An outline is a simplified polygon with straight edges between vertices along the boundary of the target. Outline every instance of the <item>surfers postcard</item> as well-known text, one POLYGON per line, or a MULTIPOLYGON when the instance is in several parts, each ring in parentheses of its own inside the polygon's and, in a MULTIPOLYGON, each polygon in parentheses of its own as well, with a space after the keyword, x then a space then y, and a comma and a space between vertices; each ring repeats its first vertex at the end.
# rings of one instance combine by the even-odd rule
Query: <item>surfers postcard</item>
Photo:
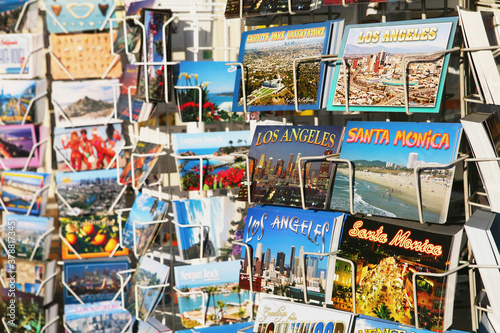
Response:
MULTIPOLYGON (((392 217, 402 219, 419 220, 414 172, 415 168, 423 165, 442 164, 450 163, 457 158, 462 129, 461 123, 371 122, 347 122, 340 158, 347 159, 355 164, 354 211, 360 213, 392 217)), ((420 180, 423 208, 423 217, 426 222, 442 223, 446 221, 454 176, 454 167, 446 169, 425 169, 420 172, 420 180)), ((349 211, 349 178, 347 164, 338 164, 331 202, 331 209, 345 211, 349 211)))
MULTIPOLYGON (((343 57, 349 66, 348 81, 349 111, 405 112, 405 103, 403 81, 403 75, 407 76, 409 112, 420 112, 435 113, 439 112, 447 69, 449 56, 444 53, 436 55, 422 55, 451 48, 457 22, 457 17, 444 18, 346 26, 340 49, 339 57, 343 57), (412 56, 405 60, 406 66, 402 66, 404 56, 412 56)), ((334 76, 329 97, 327 111, 345 111, 346 88, 344 81, 344 66, 335 66, 334 76)))

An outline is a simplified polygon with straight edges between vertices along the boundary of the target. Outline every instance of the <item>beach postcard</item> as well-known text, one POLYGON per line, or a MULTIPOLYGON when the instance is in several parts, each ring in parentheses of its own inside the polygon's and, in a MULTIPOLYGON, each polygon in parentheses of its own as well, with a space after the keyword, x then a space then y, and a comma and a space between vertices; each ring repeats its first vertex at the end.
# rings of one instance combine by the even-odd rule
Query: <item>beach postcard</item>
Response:
POLYGON ((159 287, 146 289, 142 288, 136 288, 136 286, 142 286, 146 287, 162 285, 166 283, 169 275, 170 269, 169 267, 147 256, 143 256, 139 261, 136 269, 132 277, 131 281, 126 290, 124 307, 132 314, 136 315, 136 301, 135 297, 137 296, 137 303, 138 307, 137 311, 139 320, 147 320, 161 297, 163 288, 159 287))
MULTIPOLYGON (((178 108, 182 122, 199 122, 200 106, 201 110, 202 121, 207 123, 233 121, 244 121, 244 116, 243 112, 232 112, 232 107, 234 91, 234 84, 236 77, 236 69, 229 66, 225 66, 226 62, 210 61, 181 61, 175 69, 176 86, 192 87, 188 89, 175 88, 178 108), (201 107, 200 104, 200 90, 201 92, 201 107)), ((258 112, 252 116, 258 120, 258 112)))
POLYGON ((241 265, 240 260, 232 260, 234 261, 216 262, 205 264, 178 266, 174 267, 176 286, 182 293, 177 293, 182 324, 185 328, 194 328, 202 325, 205 319, 205 325, 216 325, 246 321, 250 318, 252 309, 250 292, 246 290, 240 290, 238 273, 241 265))
MULTIPOLYGON (((23 125, 9 125, 0 127, 0 157, 6 168, 23 168, 30 156, 30 153, 37 142, 37 137, 35 131, 35 126, 32 124, 27 124, 23 125)), ((32 155, 32 157, 28 165, 32 167, 40 166, 40 161, 38 149, 35 149, 32 155)), ((0 163, 0 169, 4 166, 0 163)))
POLYGON ((54 107, 56 127, 70 127, 96 125, 105 124, 112 118, 114 110, 114 102, 119 96, 119 89, 112 88, 119 85, 119 80, 115 79, 99 80, 71 81, 56 81, 52 82, 52 103, 54 107))
POLYGON ((70 207, 68 207, 64 201, 58 199, 59 216, 65 216, 79 214, 105 215, 114 204, 114 209, 125 208, 125 200, 123 194, 119 199, 118 196, 122 193, 123 186, 117 183, 117 173, 115 168, 110 170, 95 170, 75 172, 56 172, 56 189, 59 195, 66 200, 70 207), (115 205, 116 199, 118 201, 115 205))
POLYGON ((54 127, 54 149, 56 152, 57 169, 60 171, 73 171, 70 166, 76 171, 91 170, 109 168, 124 167, 126 162, 123 151, 117 152, 117 150, 125 146, 125 138, 123 133, 121 124, 110 124, 99 126, 91 126, 72 128, 54 127))
MULTIPOLYGON (((242 33, 238 62, 242 63, 246 71, 245 75, 246 103, 248 111, 295 110, 295 91, 293 77, 293 65, 294 59, 324 55, 329 54, 329 43, 335 46, 342 30, 343 20, 266 28, 242 33), (331 36, 332 28, 335 33, 331 36)), ((297 92, 298 107, 302 110, 317 109, 321 107, 325 69, 324 63, 317 60, 307 60, 297 64, 297 92)), ((244 100, 241 84, 241 69, 237 68, 233 104, 233 111, 243 111, 244 100)))
POLYGON ((304 252, 327 253, 337 249, 342 223, 345 215, 342 213, 317 210, 308 210, 306 213, 300 208, 265 206, 256 206, 248 208, 248 213, 246 217, 243 241, 251 247, 251 254, 245 248, 242 253, 243 263, 240 273, 240 288, 245 289, 250 289, 249 278, 249 272, 252 271, 253 277, 260 277, 261 284, 256 286, 254 281, 254 289, 271 294, 302 299, 304 294, 304 284, 306 284, 308 297, 321 302, 325 302, 325 293, 328 287, 327 281, 331 279, 330 273, 333 269, 328 256, 309 256, 302 262, 301 257, 304 252))
POLYGON ((383 319, 388 319, 405 325, 415 325, 414 307, 418 306, 418 318, 421 327, 440 333, 447 328, 451 322, 455 290, 456 276, 440 277, 418 275, 414 286, 413 277, 415 272, 442 273, 458 266, 460 248, 464 226, 456 225, 446 226, 434 224, 424 224, 384 218, 363 218, 349 216, 345 219, 339 249, 339 256, 353 261, 355 269, 355 281, 352 281, 353 274, 350 263, 339 261, 335 263, 335 278, 329 283, 334 284, 327 303, 332 303, 335 309, 352 311, 353 304, 352 297, 356 298, 356 313, 383 319), (418 301, 413 296, 416 288, 418 301), (355 292, 351 289, 355 282, 355 292))
POLYGON ((176 223, 176 234, 180 255, 183 260, 195 259, 199 259, 201 254, 200 252, 203 248, 203 257, 216 257, 223 254, 223 249, 230 249, 231 245, 228 243, 228 239, 231 235, 230 223, 233 217, 234 203, 226 196, 215 196, 206 198, 178 200, 172 201, 174 216, 176 223), (184 227, 197 225, 201 227, 184 227))
MULTIPOLYGON (((256 203, 292 206, 302 206, 299 176, 299 158, 325 156, 339 153, 344 132, 344 126, 257 126, 254 133, 248 156, 251 162, 251 201, 256 203)), ((305 206, 310 208, 323 209, 328 206, 331 182, 335 173, 336 164, 326 161, 320 161, 304 160, 301 165, 305 206)), ((237 200, 247 200, 247 186, 241 186, 237 200)), ((246 176, 242 180, 246 185, 246 176)))
MULTIPOLYGON (((21 258, 30 259, 37 244, 39 238, 51 228, 53 227, 54 221, 52 217, 30 216, 15 214, 3 214, 3 224, 5 228, 3 232, 3 240, 5 244, 13 244, 15 249, 15 256, 21 258), (15 234, 15 237, 8 237, 13 234, 15 234), (12 230, 14 233, 10 233, 12 230)), ((50 251, 51 237, 48 235, 38 243, 38 246, 33 257, 34 260, 46 260, 50 251)))
POLYGON ((231 153, 241 153, 248 150, 251 140, 250 135, 250 131, 232 131, 228 132, 183 133, 176 133, 172 134, 173 149, 175 154, 179 156, 176 159, 177 167, 180 178, 180 186, 182 191, 187 191, 200 190, 200 170, 203 170, 203 181, 202 190, 223 189, 235 187, 239 187, 243 178, 245 166, 245 160, 241 157, 230 156, 231 153), (182 159, 182 156, 197 157, 201 158, 182 159))
POLYGON ((164 219, 166 215, 168 207, 168 203, 140 192, 136 197, 131 210, 122 231, 122 242, 124 246, 132 250, 136 247, 136 252, 140 257, 145 253, 153 241, 160 224, 145 224, 141 223, 158 221, 164 219), (134 223, 135 225, 135 235, 134 232, 134 223))
POLYGON ((88 332, 103 332, 107 331, 112 332, 121 332, 123 329, 131 319, 131 314, 126 310, 122 308, 119 301, 104 301, 83 305, 79 303, 75 304, 64 304, 64 324, 72 331, 65 330, 65 333, 88 332))
MULTIPOLYGON (((348 63, 348 83, 349 111, 356 111, 405 112, 404 89, 408 90, 409 112, 438 113, 440 109, 445 78, 447 73, 449 54, 427 55, 422 54, 443 51, 451 48, 457 23, 457 17, 447 17, 422 20, 355 25, 348 25, 344 32, 339 55, 348 63), (403 87, 404 76, 406 74, 408 87, 403 87), (406 68, 403 64, 404 56, 412 56, 406 60, 406 68)), ((335 69, 327 107, 327 111, 345 111, 346 90, 344 78, 345 72, 344 66, 338 65, 335 69)))
POLYGON ((67 286, 64 290, 64 304, 80 304, 76 297, 67 289, 70 288, 85 303, 91 303, 112 300, 121 288, 121 283, 117 272, 129 270, 129 259, 121 260, 112 260, 107 260, 102 261, 96 260, 89 260, 73 262, 64 262, 64 276, 67 286))
MULTIPOLYGON (((46 191, 36 197, 35 196, 38 192, 40 190, 50 182, 50 174, 25 171, 23 172, 7 171, 3 171, 1 175, 1 197, 6 207, 10 212, 21 213, 27 213, 33 200, 35 201, 30 214, 35 215, 43 214, 45 210, 45 205, 47 200, 46 191)), ((5 209, 1 205, 0 209, 5 209)))
MULTIPOLYGON (((149 63, 154 62, 159 62, 171 60, 170 52, 171 46, 171 34, 170 30, 171 25, 167 25, 165 32, 165 36, 163 26, 172 16, 172 12, 168 9, 152 9, 146 8, 141 11, 141 20, 145 28, 144 34, 146 43, 145 47, 147 51, 144 53, 145 57, 141 53, 142 61, 149 63), (167 54, 163 54, 166 49, 167 54), (163 42, 167 43, 166 47, 163 42)), ((148 65, 146 74, 144 71, 144 66, 140 66, 138 79, 137 92, 138 98, 146 101, 146 94, 148 94, 149 101, 162 102, 166 102, 165 79, 170 81, 170 76, 168 66, 160 65, 148 65), (145 78, 148 80, 148 91, 146 92, 145 78)))
MULTIPOLYGON (((347 122, 340 158, 347 159, 355 164, 354 179, 354 211, 358 213, 392 217, 402 219, 419 220, 414 171, 417 167, 449 163, 457 159, 462 130, 461 123, 413 122, 347 122)), ((455 169, 451 167, 446 169, 423 169, 419 174, 424 221, 434 223, 446 223, 455 169)), ((338 164, 331 200, 331 210, 349 211, 349 179, 347 164, 338 164)))

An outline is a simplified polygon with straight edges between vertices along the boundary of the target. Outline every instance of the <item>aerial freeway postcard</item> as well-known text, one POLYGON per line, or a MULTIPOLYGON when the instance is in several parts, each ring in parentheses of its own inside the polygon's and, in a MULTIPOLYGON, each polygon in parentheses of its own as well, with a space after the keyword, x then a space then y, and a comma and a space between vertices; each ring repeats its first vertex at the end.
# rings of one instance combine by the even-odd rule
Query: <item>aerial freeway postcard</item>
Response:
MULTIPOLYGON (((330 53, 329 45, 336 45, 343 27, 343 20, 337 20, 318 23, 267 28, 246 32, 242 35, 238 62, 243 63, 246 72, 245 77, 246 103, 248 111, 291 110, 295 110, 295 91, 293 77, 294 60, 307 57, 319 57, 330 53)), ((302 110, 317 109, 321 106, 325 70, 324 63, 317 60, 305 59, 296 64, 297 74, 298 107, 302 110)), ((233 111, 243 111, 243 90, 241 86, 241 69, 239 68, 236 75, 235 92, 233 103, 233 111)))
MULTIPOLYGON (((348 81, 349 111, 358 111, 405 112, 404 75, 407 76, 409 111, 415 112, 438 113, 440 108, 445 77, 446 77, 449 55, 444 53, 434 54, 430 53, 445 51, 451 47, 457 23, 457 17, 444 18, 346 26, 339 54, 347 63, 349 68, 348 81), (403 66, 403 57, 409 57, 405 59, 406 66, 403 66)), ((331 87, 327 109, 329 111, 345 111, 346 89, 344 79, 344 66, 336 66, 331 87)))

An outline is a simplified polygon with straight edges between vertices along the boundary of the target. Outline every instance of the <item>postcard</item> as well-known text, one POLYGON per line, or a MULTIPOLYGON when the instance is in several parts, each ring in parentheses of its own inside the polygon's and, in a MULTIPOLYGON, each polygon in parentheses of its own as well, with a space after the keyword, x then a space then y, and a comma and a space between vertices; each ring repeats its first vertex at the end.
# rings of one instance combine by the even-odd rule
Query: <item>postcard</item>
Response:
POLYGON ((19 20, 20 20, 18 30, 29 29, 34 28, 37 24, 38 13, 39 13, 38 7, 38 3, 36 2, 29 4, 25 13, 24 17, 20 17, 24 6, 30 1, 26 0, 0 0, 0 31, 8 33, 14 32, 19 20))
MULTIPOLYGON (((331 38, 333 45, 339 39, 343 24, 343 20, 312 23, 260 29, 242 33, 238 62, 242 63, 246 70, 246 101, 244 101, 241 83, 241 69, 237 68, 233 104, 233 111, 243 111, 243 102, 247 103, 247 111, 295 110, 295 91, 293 79, 293 71, 294 59, 330 54, 329 44, 331 38), (334 32, 331 37, 332 28, 334 32)), ((322 100, 324 76, 326 72, 324 63, 318 60, 309 60, 297 64, 297 91, 298 109, 303 110, 317 109, 321 107, 322 100)))
POLYGON ((215 196, 207 198, 178 200, 172 201, 174 216, 176 223, 176 234, 180 255, 183 260, 195 259, 199 259, 201 255, 200 251, 203 249, 203 257, 215 257, 223 255, 226 250, 232 249, 228 241, 231 234, 230 222, 232 221, 235 204, 226 196, 215 196), (201 227, 183 227, 188 225, 192 226, 197 225, 201 227))
POLYGON ((172 134, 173 146, 174 153, 177 154, 176 161, 179 175, 181 179, 180 187, 182 191, 200 190, 200 169, 203 170, 203 190, 239 187, 243 178, 245 166, 245 160, 241 157, 231 156, 231 153, 239 153, 248 150, 251 140, 250 135, 250 131, 233 131, 229 132, 184 133, 176 133, 172 134), (183 159, 182 156, 199 157, 203 160, 201 162, 199 158, 191 159, 183 159))
MULTIPOLYGON (((30 153, 37 142, 37 137, 35 131, 35 126, 32 124, 28 124, 24 125, 14 125, 0 126, 0 159, 1 157, 0 169, 3 169, 3 165, 8 168, 20 168, 24 167, 30 156, 30 153)), ((31 166, 40 166, 40 159, 36 148, 28 165, 31 166)))
POLYGON ((92 126, 73 128, 54 127, 54 149, 56 153, 57 171, 80 171, 85 170, 108 169, 125 166, 126 162, 123 151, 119 150, 125 146, 125 136, 122 130, 122 125, 118 123, 101 126, 92 126))
MULTIPOLYGON (((414 220, 419 220, 414 171, 419 166, 433 164, 448 164, 457 158, 462 129, 461 123, 371 122, 347 122, 340 158, 347 159, 356 165, 354 190, 355 194, 354 211, 360 213, 414 220)), ((454 175, 454 167, 446 169, 425 169, 420 172, 421 198, 424 222, 446 223, 454 175)), ((331 210, 349 211, 349 179, 347 164, 339 164, 331 198, 331 210)))
POLYGON ((133 172, 132 169, 132 161, 129 161, 120 175, 119 180, 121 184, 130 185, 136 188, 141 187, 145 182, 147 178, 158 159, 159 155, 153 155, 156 154, 160 154, 163 148, 163 145, 149 142, 139 141, 133 151, 133 155, 136 154, 139 156, 131 156, 133 159, 133 172))
MULTIPOLYGON (((16 171, 3 171, 1 175, 1 198, 9 212, 21 213, 26 213, 29 211, 31 203, 34 203, 30 213, 32 215, 43 215, 45 212, 47 200, 47 191, 41 192, 43 193, 37 192, 50 183, 51 175, 49 174, 25 171, 14 172, 16 171)), ((4 206, 0 206, 0 210, 4 210, 4 206)))
POLYGON ((34 260, 46 260, 50 252, 51 238, 50 234, 43 239, 39 238, 55 225, 52 217, 30 216, 14 214, 3 214, 3 220, 4 229, 3 232, 3 240, 5 244, 14 245, 15 257, 20 258, 31 259, 32 255, 34 260), (35 245, 37 248, 35 254, 32 253, 35 249, 35 245))
POLYGON ((115 2, 112 0, 87 0, 81 3, 74 2, 70 0, 50 0, 50 2, 45 0, 46 9, 47 29, 49 33, 61 33, 78 32, 100 30, 104 28, 116 27, 116 21, 112 25, 109 21, 110 18, 115 18, 115 2))
MULTIPOLYGON (((251 185, 251 201, 257 203, 266 203, 290 206, 302 206, 302 202, 299 175, 299 158, 326 156, 339 153, 344 131, 344 126, 256 126, 249 152, 251 185)), ((328 206, 330 190, 335 172, 336 164, 324 160, 320 161, 303 160, 301 164, 304 199, 306 207, 318 209, 323 209, 328 206)), ((246 176, 238 194, 238 200, 246 201, 248 197, 246 176)))
MULTIPOLYGON (((439 112, 441 103, 444 82, 447 70, 449 55, 444 54, 433 56, 416 56, 406 60, 406 68, 402 65, 403 57, 425 53, 441 51, 451 48, 457 23, 457 17, 442 18, 358 25, 348 25, 344 31, 339 57, 343 57, 349 66, 349 111, 405 112, 403 77, 407 74, 409 112, 439 112)), ((335 66, 334 74, 327 107, 327 111, 345 111, 346 88, 344 82, 344 66, 335 66)))
MULTIPOLYGON (((208 123, 232 121, 245 121, 243 112, 232 112, 233 97, 234 93, 234 82, 236 78, 236 69, 229 66, 225 66, 226 62, 208 61, 182 61, 175 68, 176 86, 191 87, 185 89, 175 88, 176 93, 177 103, 182 122, 194 122, 199 121, 200 109, 200 87, 202 96, 201 101, 201 121, 208 123)), ((252 113, 252 119, 258 120, 260 113, 252 113)))
POLYGON ((250 292, 245 290, 240 290, 239 285, 239 271, 241 264, 239 260, 234 261, 216 262, 205 264, 177 266, 174 269, 176 287, 181 290, 190 294, 177 293, 182 324, 185 328, 192 328, 203 325, 205 320, 205 325, 215 325, 227 322, 238 322, 245 321, 250 318, 252 309, 250 292))
MULTIPOLYGON (((172 16, 172 12, 167 9, 148 9, 146 8, 141 11, 141 20, 145 27, 146 53, 141 55, 143 62, 159 62, 171 60, 171 37, 170 24, 166 28, 166 34, 165 36, 163 26, 172 16), (163 53, 166 49, 166 54, 163 53)), ((169 66, 159 65, 154 65, 148 65, 146 70, 142 65, 139 71, 137 92, 138 98, 150 102, 166 102, 166 80, 171 83, 171 74, 169 66), (146 79, 148 87, 146 92, 146 79)))
POLYGON ((2 51, 0 57, 0 79, 34 79, 42 74, 42 63, 43 55, 40 50, 43 46, 43 33, 18 33, 14 34, 0 34, 0 44, 2 47, 2 51))
POLYGON ((68 261, 64 263, 64 281, 67 285, 64 290, 64 304, 81 304, 68 289, 69 287, 85 304, 112 300, 121 288, 121 283, 117 272, 128 270, 129 266, 128 260, 118 260, 114 259, 113 261, 109 260, 104 261, 94 260, 89 260, 73 262, 68 261))
POLYGON ((19 291, 12 292, 10 289, 5 288, 1 288, 0 309, 0 313, 5 314, 10 313, 9 306, 13 303, 11 303, 14 299, 14 319, 9 318, 8 316, 5 318, 7 325, 12 332, 40 332, 41 328, 45 325, 46 318, 45 317, 45 312, 43 304, 43 297, 19 291))
POLYGON ((162 294, 163 287, 145 289, 141 288, 137 288, 134 286, 158 286, 166 283, 169 275, 170 268, 167 266, 147 256, 143 256, 139 261, 136 270, 133 274, 130 285, 128 287, 125 294, 125 307, 131 314, 136 315, 136 301, 135 297, 137 296, 137 302, 138 306, 137 311, 137 318, 143 320, 147 320, 157 304, 158 301, 162 294))
POLYGON ((119 89, 114 89, 112 85, 119 85, 117 78, 112 80, 98 80, 76 81, 67 82, 55 81, 52 84, 52 102, 54 106, 56 127, 70 127, 96 125, 100 125, 106 123, 112 118, 114 110, 114 101, 118 96, 119 89))
POLYGON ((6 124, 21 124, 25 119, 25 123, 41 123, 45 115, 45 99, 41 98, 32 103, 32 100, 36 97, 46 92, 46 79, 40 80, 0 80, 0 120, 6 124))
MULTIPOLYGON (((42 285, 42 282, 53 274, 56 269, 56 260, 44 261, 40 261, 36 260, 30 261, 28 259, 16 258, 15 264, 9 263, 8 258, 0 258, 0 267, 5 275, 3 278, 5 282, 14 275, 16 279, 16 289, 29 293, 36 293, 42 285)), ((40 294, 44 299, 44 304, 51 303, 54 297, 55 286, 55 279, 50 279, 44 284, 40 294)))
POLYGON ((123 186, 117 183, 117 172, 115 168, 110 170, 97 170, 74 172, 56 172, 56 189, 58 193, 62 198, 58 198, 59 215, 62 216, 86 214, 99 215, 104 215, 108 214, 111 208, 117 209, 121 208, 125 208, 125 201, 122 192, 123 186), (63 198, 67 203, 63 202, 63 198))
POLYGON ((51 60, 50 61, 50 70, 53 80, 77 80, 95 78, 120 78, 122 74, 122 69, 119 54, 113 55, 111 52, 112 42, 116 37, 117 33, 113 32, 110 37, 110 32, 102 32, 98 33, 58 34, 50 34, 49 39, 51 60))
POLYGON ((121 332, 123 329, 131 319, 131 314, 126 310, 122 308, 119 301, 104 301, 83 305, 79 303, 75 304, 64 304, 64 322, 71 331, 65 330, 66 333, 84 332, 88 330, 100 330, 100 327, 104 327, 111 332, 121 332))
POLYGON ((121 80, 120 94, 117 103, 117 115, 119 119, 130 121, 139 121, 143 108, 146 108, 148 104, 136 99, 136 88, 130 88, 130 100, 129 99, 129 87, 137 87, 138 65, 127 64, 123 73, 121 80), (130 115, 130 107, 132 110, 132 115, 130 115), (129 105, 129 101, 131 101, 131 105, 129 105))
POLYGON ((140 192, 136 197, 129 215, 123 228, 122 237, 122 242, 124 246, 134 251, 134 246, 139 257, 144 255, 153 242, 157 232, 161 226, 161 224, 144 224, 146 223, 158 221, 165 219, 168 208, 168 203, 140 192))
MULTIPOLYGON (((59 219, 62 237, 79 253, 82 258, 108 257, 115 249, 119 244, 119 229, 117 215, 94 216, 90 215, 75 217, 60 217, 59 219)), ((79 258, 69 247, 65 242, 62 242, 62 260, 79 258)), ((119 247, 113 256, 128 255, 128 249, 119 247)))

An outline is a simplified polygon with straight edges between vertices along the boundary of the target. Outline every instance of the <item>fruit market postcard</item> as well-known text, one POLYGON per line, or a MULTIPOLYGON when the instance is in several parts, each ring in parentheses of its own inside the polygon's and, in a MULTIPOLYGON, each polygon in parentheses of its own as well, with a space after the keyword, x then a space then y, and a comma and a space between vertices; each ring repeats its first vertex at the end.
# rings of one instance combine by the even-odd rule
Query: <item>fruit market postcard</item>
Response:
POLYGON ((112 117, 114 110, 114 102, 119 96, 119 79, 111 79, 107 80, 65 81, 54 81, 52 84, 52 102, 54 106, 55 118, 56 127, 70 127, 94 125, 107 124, 112 117), (117 89, 112 87, 117 85, 117 89))
MULTIPOLYGON (((329 45, 338 45, 343 26, 343 20, 331 21, 266 28, 242 33, 238 62, 242 63, 246 71, 245 79, 247 111, 295 110, 295 92, 293 76, 294 59, 316 56, 315 60, 304 60, 297 64, 297 92, 298 108, 301 110, 320 109, 322 101, 324 76, 326 72, 324 62, 319 61, 320 56, 329 54, 335 48, 329 45)), ((237 71, 234 92, 233 111, 243 111, 243 90, 241 86, 241 67, 237 71)))
POLYGON ((59 216, 91 214, 96 215, 110 214, 109 210, 112 208, 116 209, 125 208, 125 200, 123 194, 123 185, 117 184, 117 169, 109 170, 95 170, 75 172, 56 172, 56 189, 58 196, 58 200, 59 216))
POLYGON ((162 224, 153 224, 149 222, 159 221, 164 219, 166 215, 168 207, 168 203, 140 192, 136 197, 122 232, 122 244, 133 252, 134 246, 139 257, 143 255, 155 238, 156 232, 162 224))
MULTIPOLYGON (((355 164, 354 211, 360 213, 412 220, 420 220, 419 214, 414 170, 425 165, 430 169, 421 169, 419 177, 424 222, 439 223, 446 223, 455 171, 455 167, 445 168, 432 168, 432 165, 447 164, 453 162, 458 156, 458 151, 463 126, 459 123, 415 122, 364 122, 347 122, 340 158, 349 160, 355 164)), ((331 197, 331 210, 349 211, 349 181, 348 168, 346 164, 339 163, 331 197)))
MULTIPOLYGON (((404 90, 408 89, 409 112, 438 113, 440 109, 445 78, 447 73, 449 54, 424 55, 430 53, 444 51, 452 47, 458 17, 448 17, 422 20, 355 25, 346 26, 339 54, 347 62, 349 70, 348 81, 349 111, 405 112, 404 90), (403 86, 405 74, 406 75, 408 88, 403 86), (405 59, 406 67, 402 64, 405 56, 410 58, 405 59)), ((339 60, 335 69, 327 107, 327 111, 345 111, 346 90, 344 78, 345 69, 339 60)))
POLYGON ((110 124, 99 126, 90 126, 71 128, 54 127, 54 138, 53 142, 58 171, 79 171, 101 169, 108 169, 125 166, 126 162, 122 148, 125 146, 125 135, 127 134, 122 132, 122 125, 118 123, 108 123, 110 124))
POLYGON ((189 294, 177 293, 182 324, 185 328, 193 328, 203 325, 204 319, 206 325, 213 325, 230 322, 234 323, 248 320, 250 318, 252 309, 250 292, 246 290, 240 290, 239 285, 239 278, 240 260, 232 260, 234 261, 216 262, 207 264, 187 265, 174 267, 176 287, 180 290, 189 294))
POLYGON ((129 260, 118 260, 114 259, 101 261, 97 260, 88 260, 64 263, 64 281, 67 286, 64 291, 64 304, 80 304, 74 293, 86 304, 112 300, 121 289, 121 283, 117 272, 129 270, 129 260), (72 289, 69 292, 68 288, 72 289))
MULTIPOLYGON (((119 244, 119 227, 116 215, 108 215, 100 216, 86 215, 88 216, 70 217, 60 217, 59 219, 62 237, 66 240, 62 242, 62 259, 79 259, 67 244, 68 242, 78 254, 83 258, 109 257, 119 244)), ((128 249, 119 247, 113 256, 128 255, 128 249)))
POLYGON ((181 180, 180 189, 184 191, 200 190, 200 171, 203 170, 203 183, 201 189, 205 190, 214 189, 222 189, 235 187, 239 187, 244 174, 245 164, 245 160, 241 157, 231 156, 232 153, 240 153, 248 150, 251 140, 250 135, 250 131, 232 131, 230 132, 183 133, 176 133, 172 134, 173 146, 174 153, 177 155, 176 160, 178 172, 181 180), (192 158, 184 160, 183 156, 192 158))

